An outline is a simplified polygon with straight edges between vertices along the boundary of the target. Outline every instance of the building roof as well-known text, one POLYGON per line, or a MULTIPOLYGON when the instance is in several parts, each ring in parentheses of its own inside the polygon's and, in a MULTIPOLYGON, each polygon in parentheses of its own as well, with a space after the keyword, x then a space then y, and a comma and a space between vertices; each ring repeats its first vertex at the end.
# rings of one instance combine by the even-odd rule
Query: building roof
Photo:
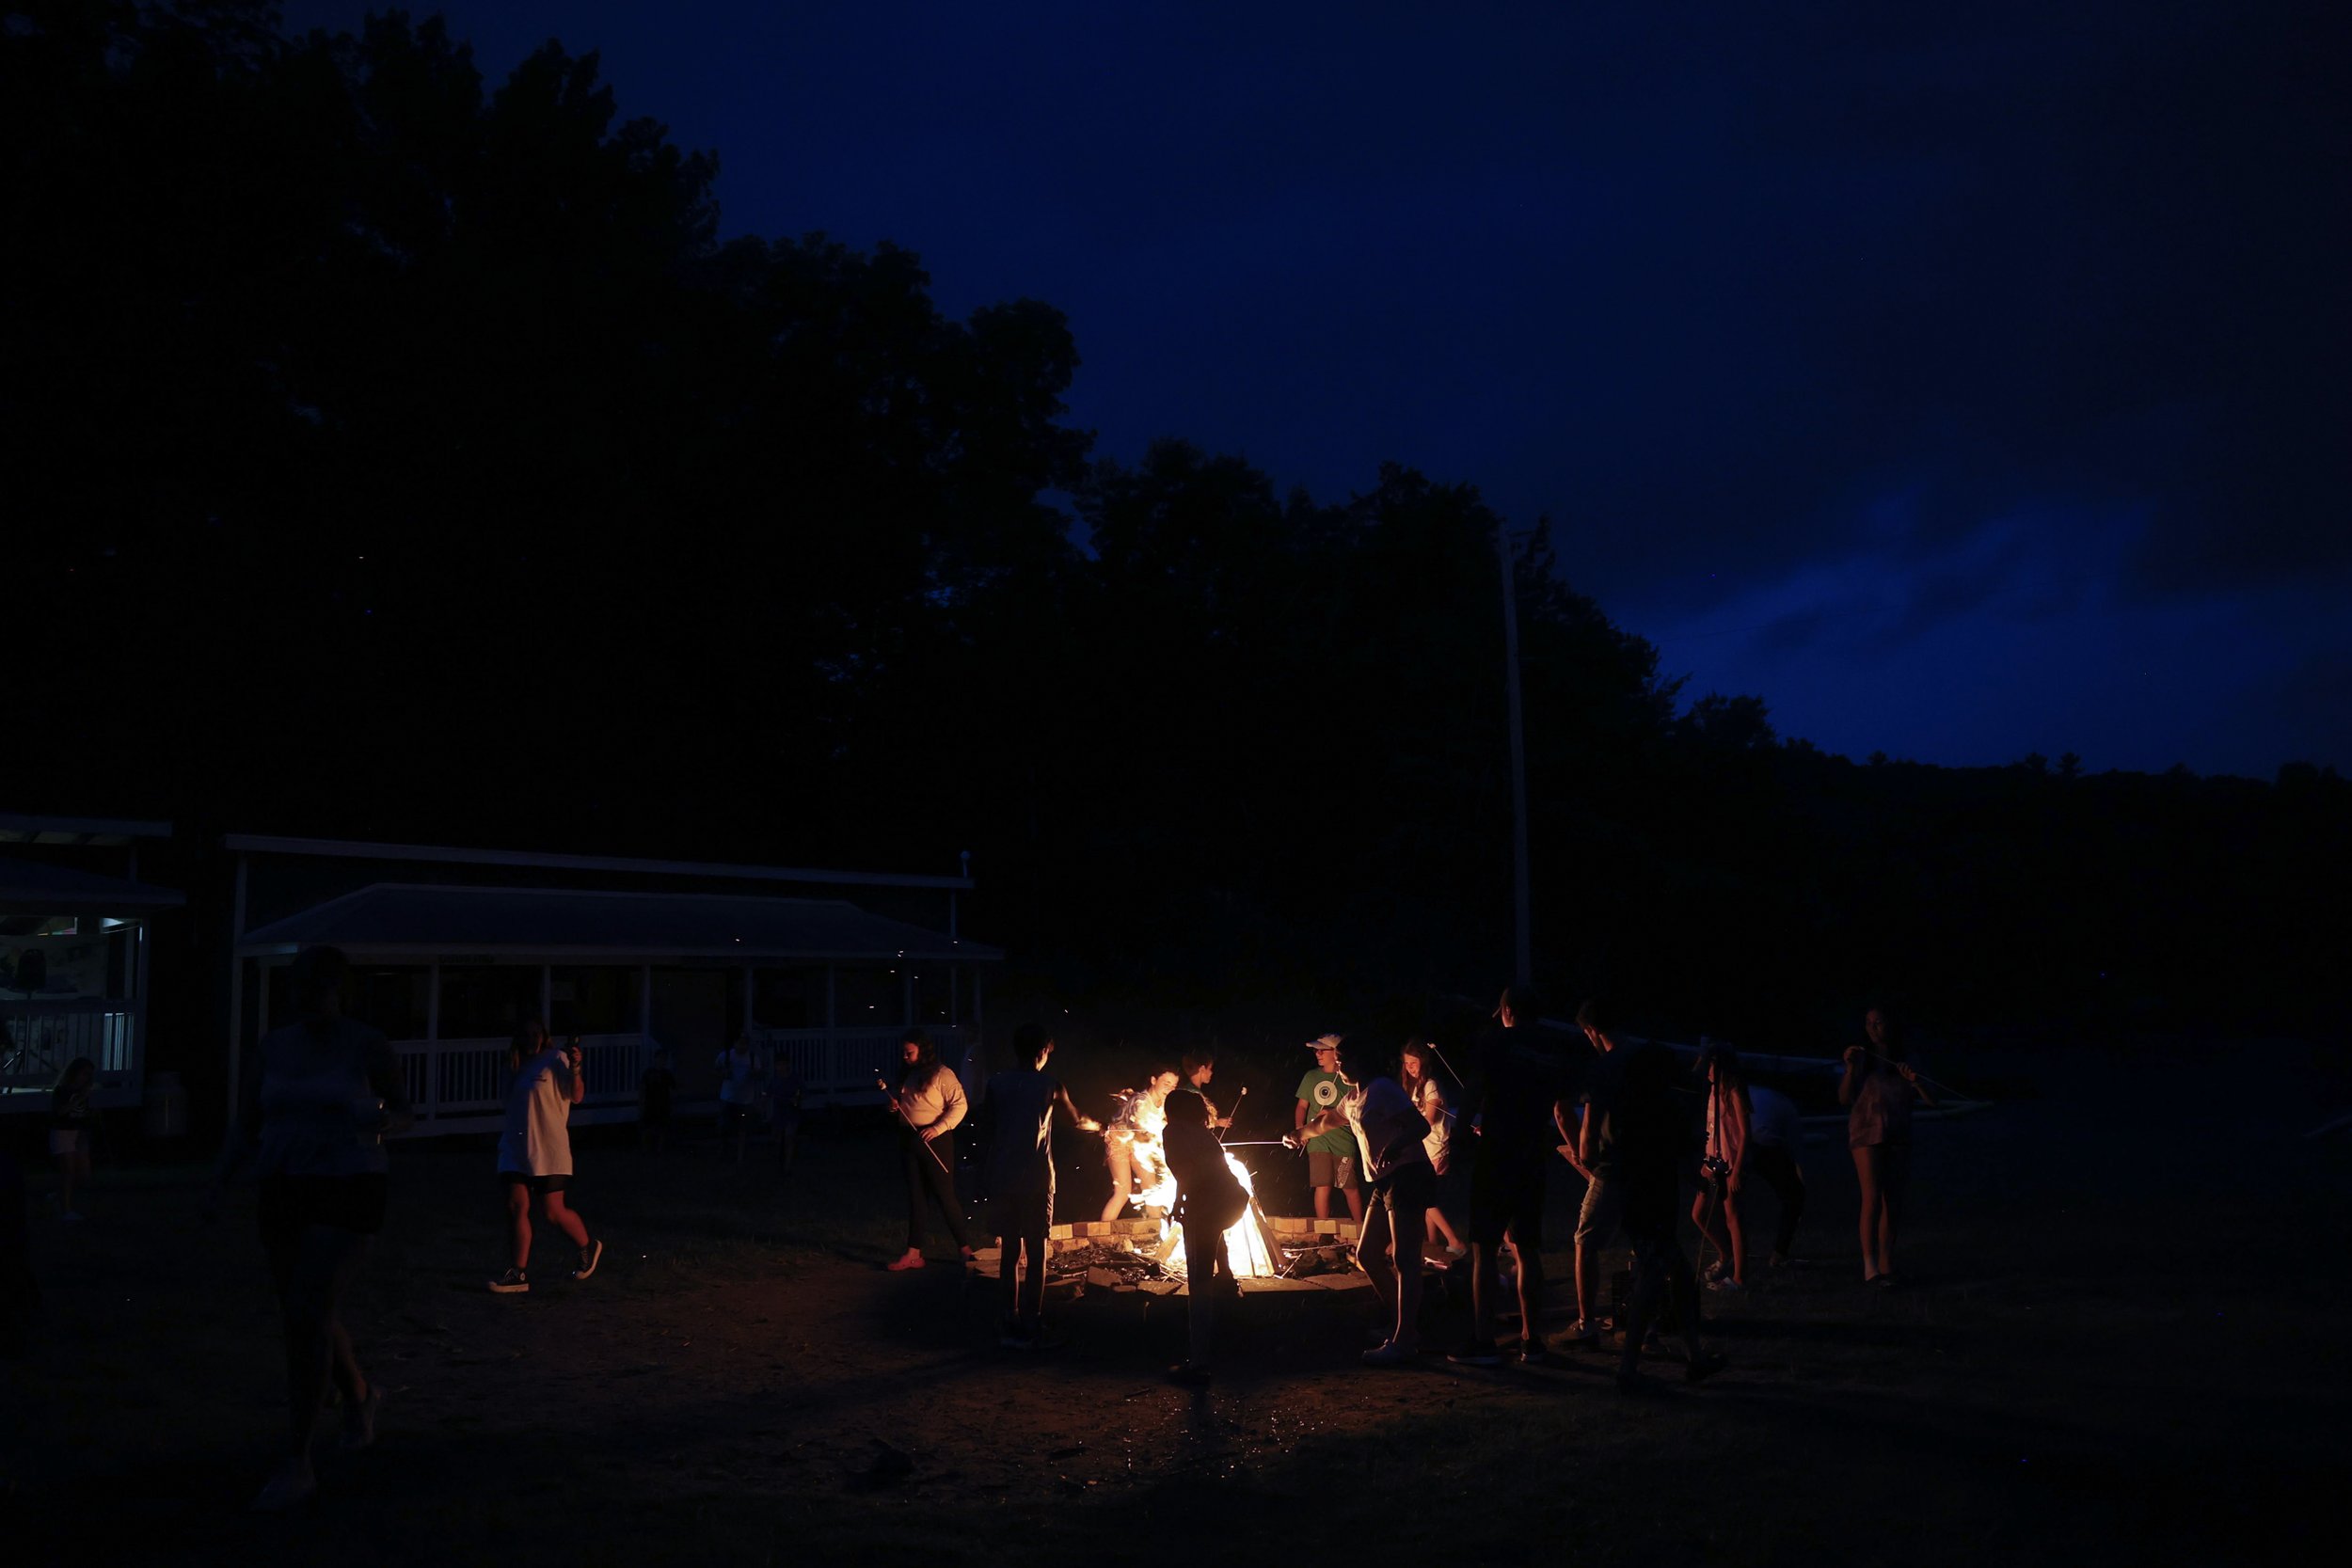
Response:
POLYGON ((240 942, 241 954, 288 953, 311 944, 332 944, 358 956, 505 956, 632 960, 692 958, 994 961, 1001 951, 872 913, 843 901, 737 895, 643 893, 379 883, 251 930, 240 942))
POLYGON ((299 838, 229 833, 224 847, 230 851, 313 858, 509 866, 540 869, 640 874, 720 879, 969 890, 975 885, 968 875, 949 876, 848 871, 591 855, 299 838))
POLYGON ((109 915, 143 914, 184 905, 184 895, 176 890, 40 862, 0 858, 0 913, 53 915, 76 914, 109 915))
POLYGON ((170 822, 0 814, 0 842, 64 846, 121 847, 140 839, 167 840, 173 835, 170 822))

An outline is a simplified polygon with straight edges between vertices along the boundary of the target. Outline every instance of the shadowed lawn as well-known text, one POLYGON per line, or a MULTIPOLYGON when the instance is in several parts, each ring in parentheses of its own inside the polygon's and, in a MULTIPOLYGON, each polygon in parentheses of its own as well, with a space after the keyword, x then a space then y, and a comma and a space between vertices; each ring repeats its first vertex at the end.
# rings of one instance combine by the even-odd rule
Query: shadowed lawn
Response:
MULTIPOLYGON (((1872 1563, 2242 1560, 2325 1552, 2319 1521, 2342 1475, 2341 1415, 2352 1377, 2342 1329, 2349 1150, 2294 1139, 2317 1116, 2306 1097, 2197 1105, 2191 1141, 2178 1078, 2127 1092, 2088 1071, 2034 1101, 1922 1129, 1901 1291, 1871 1293, 1855 1283, 1852 1180, 1840 1147, 1813 1146, 1805 1271, 1779 1275, 1708 1324, 1735 1367, 1707 1387, 1623 1400, 1596 1355, 1549 1370, 1358 1370, 1362 1323, 1350 1297, 1261 1298, 1233 1314, 1214 1388, 1179 1390, 1160 1375, 1181 1343, 1181 1302, 1096 1294, 1062 1312, 1069 1348, 1031 1358, 995 1348, 990 1289, 943 1263, 912 1277, 879 1271, 902 1242, 895 1150, 883 1135, 814 1136, 788 1183, 755 1150, 740 1171, 697 1143, 650 1158, 610 1132, 582 1135, 576 1201, 612 1248, 594 1280, 572 1284, 566 1247, 542 1247, 528 1298, 493 1298, 482 1287, 502 1260, 501 1200, 485 1145, 401 1148, 391 1217, 348 1315, 363 1361, 389 1392, 376 1449, 342 1457, 322 1439, 320 1502, 287 1521, 243 1513, 269 1461, 280 1390, 273 1312, 246 1209, 203 1227, 194 1170, 102 1173, 77 1231, 36 1212, 35 1246, 51 1323, 4 1372, 9 1561, 577 1563, 995 1560, 1023 1550, 1076 1552, 1090 1561, 1285 1560, 1343 1552, 1355 1560, 1872 1563)), ((1565 1321, 1574 1179, 1561 1168, 1548 1231, 1557 1327, 1565 1321)))

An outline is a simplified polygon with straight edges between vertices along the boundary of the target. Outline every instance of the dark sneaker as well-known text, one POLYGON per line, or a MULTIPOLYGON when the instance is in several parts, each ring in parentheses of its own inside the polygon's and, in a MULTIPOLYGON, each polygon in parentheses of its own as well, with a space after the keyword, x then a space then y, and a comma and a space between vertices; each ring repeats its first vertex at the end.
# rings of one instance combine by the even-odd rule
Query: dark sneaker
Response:
POLYGON ((1524 1344, 1518 1354, 1518 1359, 1523 1366, 1541 1367, 1555 1365, 1555 1359, 1541 1342, 1531 1340, 1524 1344))
POLYGON ((1391 1341, 1360 1354, 1360 1361, 1364 1366, 1387 1368, 1414 1366, 1418 1360, 1417 1354, 1391 1341))
POLYGON ((1729 1364, 1727 1356, 1721 1353, 1707 1353, 1686 1364, 1685 1382, 1692 1384, 1698 1384, 1727 1369, 1729 1364))
POLYGON ((495 1293, 525 1293, 529 1291, 530 1286, 524 1271, 516 1268, 510 1267, 489 1283, 488 1289, 495 1293))
POLYGON ((1205 1386, 1211 1380, 1211 1370, 1207 1366, 1187 1360, 1177 1364, 1169 1369, 1169 1377, 1177 1383, 1192 1386, 1205 1386))
POLYGON ((1461 1350, 1448 1354, 1447 1359, 1451 1364, 1477 1367, 1498 1367, 1501 1363, 1501 1355, 1492 1343, 1473 1342, 1461 1350))
POLYGON ((1562 1341, 1562 1348, 1598 1348, 1603 1331, 1598 1322, 1590 1320, 1580 1320, 1568 1329, 1562 1341))
POLYGON ((572 1273, 571 1277, 575 1280, 585 1280, 595 1273, 604 1248, 600 1239, 593 1239, 580 1249, 579 1265, 572 1273))

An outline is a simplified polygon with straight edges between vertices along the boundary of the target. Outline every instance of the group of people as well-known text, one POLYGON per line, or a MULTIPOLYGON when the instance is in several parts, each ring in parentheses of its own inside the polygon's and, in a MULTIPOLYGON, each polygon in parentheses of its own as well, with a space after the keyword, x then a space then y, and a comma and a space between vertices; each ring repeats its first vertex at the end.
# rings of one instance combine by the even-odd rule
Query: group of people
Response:
MULTIPOLYGON (((1562 1157, 1585 1180, 1575 1232, 1577 1318, 1566 1342, 1597 1345, 1599 1256, 1620 1236, 1632 1248, 1635 1283, 1617 1368, 1621 1387, 1645 1387, 1640 1363, 1662 1297, 1671 1298, 1692 1383, 1725 1367, 1699 1339, 1698 1281, 1676 1234, 1689 1153, 1688 1076, 1669 1048, 1630 1038, 1606 999, 1587 1000, 1575 1021, 1593 1056, 1571 1064, 1536 1043, 1534 998, 1514 988, 1473 1046, 1473 1090, 1427 1037, 1410 1038, 1391 1061, 1359 1040, 1327 1035, 1309 1044, 1316 1064, 1300 1081, 1290 1140, 1306 1151, 1318 1217, 1340 1191, 1359 1223, 1355 1256, 1378 1303, 1379 1341, 1362 1354, 1375 1368, 1417 1360, 1424 1265, 1468 1258, 1471 1328, 1452 1362, 1497 1366, 1506 1264, 1520 1318, 1517 1359, 1540 1365, 1554 1354, 1540 1336, 1543 1225, 1549 1160, 1562 1157)), ((387 1139, 413 1123, 399 1060, 382 1033, 342 1015, 347 960, 332 948, 301 953, 291 974, 299 1018, 261 1040, 205 1210, 215 1212, 225 1183, 248 1169, 259 1176, 258 1222, 280 1310, 288 1386, 288 1448, 255 1506, 284 1510, 315 1491, 310 1438, 330 1386, 341 1394, 344 1448, 370 1446, 383 1394, 360 1368, 340 1307, 386 1210, 387 1139)), ((1053 1118, 1104 1135, 1114 1181, 1106 1219, 1138 1198, 1173 1196, 1169 1215, 1184 1227, 1190 1281, 1188 1357, 1173 1370, 1190 1382, 1208 1377, 1217 1306, 1239 1292, 1225 1240, 1249 1203, 1218 1134, 1232 1122, 1208 1098, 1215 1058, 1197 1053, 1124 1097, 1108 1127, 1084 1113, 1048 1070, 1056 1041, 1034 1022, 1014 1033, 1010 1063, 986 1082, 989 1132, 982 1163, 1000 1252, 1001 1343, 1021 1350, 1054 1345, 1041 1307, 1056 1185, 1053 1118)), ((493 1291, 525 1293, 535 1227, 553 1227, 575 1250, 574 1280, 594 1275, 604 1247, 570 1203, 569 1110, 586 1092, 582 1052, 532 1021, 516 1033, 497 1164, 512 1246, 493 1291)), ((1804 1198, 1794 1106, 1745 1080, 1732 1052, 1702 1054, 1706 1182, 1692 1216, 1722 1258, 1717 1289, 1744 1289, 1748 1260, 1738 1200, 1752 1177, 1782 1199, 1772 1260, 1787 1264, 1804 1198)), ((1846 1052, 1838 1090, 1861 1189, 1864 1280, 1892 1285, 1914 1104, 1936 1102, 1883 1007, 1866 1017, 1867 1042, 1846 1052)), ((921 1030, 909 1030, 887 1101, 901 1127, 909 1243, 892 1269, 922 1267, 928 1220, 936 1213, 967 1260, 975 1239, 957 1195, 955 1136, 971 1111, 960 1082, 921 1030)))
MULTIPOLYGON (((719 1148, 723 1156, 731 1152, 739 1165, 745 1160, 753 1130, 764 1102, 775 1141, 777 1164, 788 1175, 795 1166, 806 1085, 797 1067, 788 1060, 772 1057, 746 1032, 715 1057, 719 1101, 719 1148)), ((639 1147, 658 1153, 667 1148, 678 1080, 671 1052, 659 1047, 640 1075, 638 1086, 639 1147)))

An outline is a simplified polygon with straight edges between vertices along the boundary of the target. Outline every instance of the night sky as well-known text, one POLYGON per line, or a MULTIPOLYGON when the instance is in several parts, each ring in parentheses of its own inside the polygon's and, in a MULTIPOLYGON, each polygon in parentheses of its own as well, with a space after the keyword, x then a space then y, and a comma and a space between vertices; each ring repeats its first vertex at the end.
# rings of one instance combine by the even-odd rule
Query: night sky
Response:
MULTIPOLYGON (((2292 758, 2352 767, 2352 530, 2345 526, 2348 335, 2344 271, 2347 54, 2325 6, 2131 4, 1751 7, 663 4, 613 0, 463 0, 443 9, 493 84, 539 41, 600 52, 623 114, 661 119, 680 145, 720 153, 723 230, 894 241, 922 254, 947 312, 1025 294, 1066 310, 1085 358, 1070 404, 1104 456, 1131 460, 1160 435, 1238 453, 1323 500, 1369 487, 1383 459, 1474 484, 1516 525, 1552 516, 1566 575, 1704 690, 1762 694, 1780 730, 1838 752, 1972 765, 2074 751, 2088 767, 2270 773, 2292 758)), ((356 26, 362 4, 290 3, 289 25, 356 26)))

